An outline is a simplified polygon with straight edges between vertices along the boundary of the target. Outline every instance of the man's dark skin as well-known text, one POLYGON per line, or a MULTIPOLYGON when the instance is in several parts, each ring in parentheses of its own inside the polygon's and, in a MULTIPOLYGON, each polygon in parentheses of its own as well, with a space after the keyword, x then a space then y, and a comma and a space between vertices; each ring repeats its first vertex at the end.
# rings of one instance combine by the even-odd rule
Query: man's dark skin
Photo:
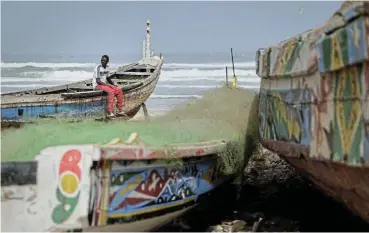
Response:
MULTIPOLYGON (((105 70, 109 61, 109 58, 107 56, 103 56, 101 59, 101 65, 102 65, 105 70)), ((108 83, 114 86, 117 86, 111 81, 110 77, 107 76, 106 78, 108 83)), ((96 80, 97 84, 102 85, 109 85, 103 82, 99 79, 96 80)))

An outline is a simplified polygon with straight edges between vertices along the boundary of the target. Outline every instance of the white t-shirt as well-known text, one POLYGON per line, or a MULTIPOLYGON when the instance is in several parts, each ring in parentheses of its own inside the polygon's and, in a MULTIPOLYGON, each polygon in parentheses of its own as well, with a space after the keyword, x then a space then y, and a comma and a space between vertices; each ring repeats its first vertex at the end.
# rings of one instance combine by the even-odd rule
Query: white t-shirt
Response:
POLYGON ((96 79, 100 79, 102 82, 106 83, 106 79, 109 74, 108 66, 105 68, 100 64, 94 68, 93 73, 92 84, 95 89, 97 85, 98 85, 96 79))

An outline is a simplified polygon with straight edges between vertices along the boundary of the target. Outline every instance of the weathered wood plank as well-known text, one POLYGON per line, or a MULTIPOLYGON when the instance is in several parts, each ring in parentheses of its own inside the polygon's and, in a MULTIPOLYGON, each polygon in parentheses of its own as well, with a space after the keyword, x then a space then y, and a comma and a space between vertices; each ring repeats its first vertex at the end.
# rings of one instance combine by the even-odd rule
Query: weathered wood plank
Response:
MULTIPOLYGON (((105 94, 103 91, 99 90, 95 90, 93 91, 80 92, 72 93, 63 93, 60 95, 64 98, 81 98, 92 97, 96 96, 105 95, 105 94)), ((141 82, 138 83, 135 83, 123 86, 122 89, 124 91, 130 90, 132 89, 140 86, 144 84, 141 82)))
POLYGON ((137 83, 142 81, 142 79, 112 79, 113 82, 126 83, 137 83))
POLYGON ((122 71, 124 72, 117 72, 114 74, 119 75, 125 75, 140 76, 148 76, 152 74, 151 72, 126 72, 122 71))

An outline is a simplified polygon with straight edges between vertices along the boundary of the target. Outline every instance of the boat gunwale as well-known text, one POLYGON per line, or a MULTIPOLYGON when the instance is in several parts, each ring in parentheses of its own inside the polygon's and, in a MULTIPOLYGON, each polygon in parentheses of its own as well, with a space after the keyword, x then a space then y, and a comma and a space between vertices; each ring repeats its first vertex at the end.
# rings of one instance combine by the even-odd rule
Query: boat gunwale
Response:
MULTIPOLYGON (((85 103, 101 100, 107 96, 103 94, 102 95, 82 98, 78 97, 74 98, 64 98, 60 95, 63 93, 55 94, 45 94, 41 95, 31 94, 27 94, 23 96, 13 96, 18 95, 28 91, 23 91, 21 92, 5 93, 1 94, 1 108, 23 107, 23 105, 38 106, 47 105, 64 104, 75 103, 77 99, 79 103, 80 102, 85 103), (41 98, 54 97, 54 100, 37 101, 17 102, 12 102, 4 103, 4 97, 10 100, 14 98, 41 98)), ((162 58, 158 63, 154 71, 151 75, 142 80, 142 85, 136 87, 131 89, 124 92, 124 97, 127 98, 131 94, 139 90, 145 89, 148 85, 160 77, 160 74, 157 74, 160 72, 162 65, 164 61, 162 58)), ((59 85, 54 87, 73 85, 84 83, 90 79, 85 80, 65 85, 59 85)), ((31 91, 39 90, 40 89, 28 90, 31 91)), ((136 64, 135 62, 131 64, 136 64)))
MULTIPOLYGON (((10 97, 14 95, 19 95, 23 94, 28 95, 34 95, 39 96, 36 94, 29 93, 31 92, 40 91, 54 88, 63 87, 65 87, 64 88, 60 90, 66 89, 71 85, 86 84, 87 81, 92 79, 88 78, 90 79, 86 79, 70 83, 52 86, 50 87, 44 87, 33 89, 20 91, 10 92, 1 93, 1 97, 5 96, 9 96, 10 97)), ((111 75, 114 75, 118 69, 125 70, 129 69, 135 66, 136 65, 138 65, 138 62, 134 62, 136 63, 129 63, 129 64, 118 67, 116 70, 112 71, 111 75)), ((49 94, 44 94, 47 95, 49 94)))
POLYGON ((336 165, 350 167, 350 168, 365 169, 369 168, 369 163, 365 163, 358 165, 353 165, 338 161, 335 161, 331 159, 322 157, 323 156, 315 157, 311 157, 310 154, 310 150, 309 145, 304 145, 292 142, 288 142, 279 140, 266 139, 262 139, 262 145, 267 149, 287 159, 290 158, 297 158, 303 160, 307 160, 332 163, 336 165))
POLYGON ((219 140, 210 140, 202 142, 186 143, 174 143, 163 146, 153 146, 121 144, 111 145, 99 145, 98 147, 102 152, 101 158, 109 160, 144 160, 167 159, 180 159, 194 157, 204 157, 220 153, 227 147, 227 142, 224 138, 219 140), (144 155, 137 156, 141 150, 143 154, 143 150, 151 152, 146 156, 144 155), (127 153, 127 151, 132 152, 137 152, 137 154, 127 153), (125 154, 123 156, 119 154, 125 154))

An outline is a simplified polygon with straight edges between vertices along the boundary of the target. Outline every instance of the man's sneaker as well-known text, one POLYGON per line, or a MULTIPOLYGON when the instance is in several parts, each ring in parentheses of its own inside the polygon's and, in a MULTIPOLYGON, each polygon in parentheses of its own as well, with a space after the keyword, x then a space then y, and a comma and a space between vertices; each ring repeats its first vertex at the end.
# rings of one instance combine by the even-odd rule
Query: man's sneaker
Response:
POLYGON ((115 114, 118 116, 125 116, 126 117, 127 116, 123 111, 119 111, 115 114))
POLYGON ((111 118, 115 118, 115 115, 113 113, 109 113, 109 115, 108 113, 106 117, 111 118))

